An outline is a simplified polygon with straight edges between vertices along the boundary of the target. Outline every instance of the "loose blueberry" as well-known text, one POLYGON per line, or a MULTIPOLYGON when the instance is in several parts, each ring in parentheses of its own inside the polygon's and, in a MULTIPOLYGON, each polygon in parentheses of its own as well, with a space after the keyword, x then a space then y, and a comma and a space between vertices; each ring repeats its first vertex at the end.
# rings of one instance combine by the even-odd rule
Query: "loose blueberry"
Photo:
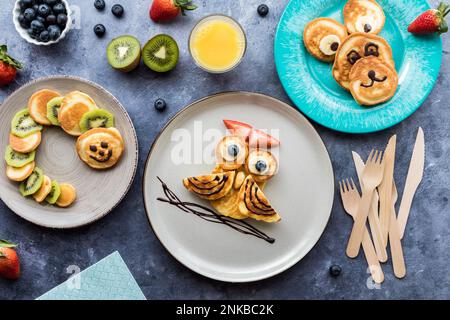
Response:
POLYGON ((154 106, 156 110, 161 111, 166 110, 164 109, 168 106, 167 105, 164 99, 163 99, 160 98, 155 101, 154 106))
POLYGON ((41 21, 37 20, 33 20, 30 26, 32 30, 33 30, 35 34, 40 34, 45 28, 44 24, 41 21))
POLYGON ((44 0, 44 3, 52 7, 58 3, 58 0, 44 0))
POLYGON ((57 23, 57 17, 55 15, 51 14, 52 15, 48 15, 46 19, 46 23, 49 25, 52 25, 57 23))
POLYGON ((35 10, 31 8, 27 8, 24 12, 24 16, 27 21, 30 22, 34 20, 36 16, 36 14, 35 10))
POLYGON ((53 40, 57 40, 61 35, 61 29, 56 25, 50 25, 47 30, 49 33, 50 39, 53 40))
POLYGON ((60 3, 59 3, 53 6, 53 12, 55 15, 62 14, 66 14, 66 10, 64 4, 60 3))
POLYGON ((94 30, 93 28, 95 34, 99 37, 103 37, 106 32, 106 30, 105 26, 101 24, 98 24, 94 26, 94 30))
POLYGON ((113 14, 114 15, 119 18, 122 17, 123 13, 124 13, 124 9, 121 5, 117 4, 113 6, 111 10, 113 14))
POLYGON ((98 10, 104 10, 106 5, 104 0, 95 0, 94 3, 95 8, 98 10))
POLYGON ((48 42, 50 39, 50 35, 48 31, 45 30, 40 33, 39 39, 44 42, 48 42))
POLYGON ((267 164, 263 161, 260 160, 256 162, 255 167, 258 172, 262 172, 267 168, 267 164))
POLYGON ((265 15, 266 17, 269 12, 269 8, 266 4, 262 4, 258 6, 257 11, 259 15, 263 17, 264 17, 265 15))
POLYGON ((228 154, 234 157, 236 157, 239 153, 239 147, 237 145, 233 144, 233 145, 228 146, 228 154))
POLYGON ((38 10, 38 15, 45 18, 46 17, 50 14, 51 8, 46 4, 40 4, 38 10))
POLYGON ((57 24, 62 28, 64 28, 66 26, 68 19, 67 15, 65 14, 58 14, 57 19, 57 24))
POLYGON ((329 272, 332 277, 337 277, 341 274, 342 270, 342 268, 338 265, 332 265, 331 267, 330 265, 329 272))

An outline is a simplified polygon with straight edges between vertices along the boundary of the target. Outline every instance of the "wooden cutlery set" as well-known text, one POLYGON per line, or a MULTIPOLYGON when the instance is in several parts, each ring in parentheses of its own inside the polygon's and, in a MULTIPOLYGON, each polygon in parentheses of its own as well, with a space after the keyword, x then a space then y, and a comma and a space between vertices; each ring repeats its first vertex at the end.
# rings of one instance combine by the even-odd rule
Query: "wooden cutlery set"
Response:
POLYGON ((372 150, 365 164, 357 153, 353 151, 353 157, 362 193, 361 196, 353 179, 346 179, 340 182, 340 192, 345 211, 355 219, 346 251, 347 256, 351 258, 357 257, 361 245, 367 261, 372 278, 377 283, 382 283, 384 279, 384 274, 380 263, 388 262, 387 246, 389 245, 394 273, 397 278, 403 278, 406 274, 406 267, 401 243, 404 233, 414 195, 423 177, 425 148, 423 128, 419 128, 403 192, 398 215, 396 213, 396 205, 398 198, 397 188, 394 179, 394 175, 396 144, 396 135, 391 137, 384 152, 376 150, 372 150))

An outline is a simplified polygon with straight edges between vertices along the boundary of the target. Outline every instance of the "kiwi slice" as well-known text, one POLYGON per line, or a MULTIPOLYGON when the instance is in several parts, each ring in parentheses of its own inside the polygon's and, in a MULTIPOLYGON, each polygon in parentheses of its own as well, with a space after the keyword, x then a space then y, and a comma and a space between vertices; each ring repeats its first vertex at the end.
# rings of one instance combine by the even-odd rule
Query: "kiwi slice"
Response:
POLYGON ((62 103, 63 97, 58 97, 51 99, 47 104, 47 118, 53 125, 58 126, 60 125, 58 118, 58 113, 62 103))
POLYGON ((179 56, 179 50, 178 46, 176 42, 173 38, 168 35, 162 34, 156 36, 149 40, 142 50, 143 60, 146 65, 152 70, 158 72, 167 72, 175 68, 178 62, 179 56))
POLYGON ((43 171, 39 168, 35 167, 32 174, 24 181, 20 184, 19 189, 20 192, 24 197, 32 195, 38 191, 41 187, 43 183, 44 179, 44 175, 43 171))
POLYGON ((126 35, 114 39, 110 42, 107 48, 107 58, 110 65, 115 69, 125 72, 129 72, 135 69, 139 65, 141 53, 141 48, 139 40, 132 36, 126 35))
POLYGON ((83 133, 91 129, 96 128, 108 128, 114 126, 114 116, 106 110, 100 109, 96 109, 98 110, 93 110, 84 114, 81 119, 79 124, 80 128, 83 133))
POLYGON ((8 165, 12 167, 19 168, 20 168, 31 162, 33 162, 35 158, 35 151, 33 151, 29 153, 20 153, 13 150, 10 145, 8 145, 5 152, 5 160, 8 165))
POLYGON ((61 193, 61 189, 59 184, 57 181, 53 180, 51 186, 51 190, 47 197, 45 199, 47 203, 51 204, 55 204, 59 197, 61 193))
POLYGON ((30 115, 28 108, 20 111, 16 114, 12 120, 11 125, 11 132, 15 135, 22 138, 27 136, 38 131, 41 131, 43 127, 35 122, 30 115))

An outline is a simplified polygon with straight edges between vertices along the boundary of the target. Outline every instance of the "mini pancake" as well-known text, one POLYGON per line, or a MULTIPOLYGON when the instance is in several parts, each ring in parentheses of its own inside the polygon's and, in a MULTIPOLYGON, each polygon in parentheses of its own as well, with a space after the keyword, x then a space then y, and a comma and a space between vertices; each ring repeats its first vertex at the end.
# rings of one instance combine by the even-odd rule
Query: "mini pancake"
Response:
POLYGON ((356 32, 377 34, 380 33, 384 26, 385 22, 385 15, 382 8, 376 1, 372 0, 351 0, 346 3, 343 9, 344 23, 348 30, 351 34, 356 32))
POLYGON ((11 166, 7 166, 6 170, 6 174, 9 179, 13 181, 20 182, 21 182, 27 179, 32 173, 35 167, 35 163, 34 161, 30 163, 29 163, 24 166, 20 168, 16 168, 11 166))
POLYGON ((42 184, 40 188, 36 193, 32 195, 36 202, 40 203, 44 201, 47 196, 51 191, 52 187, 51 186, 51 180, 48 176, 44 175, 44 179, 42 184))
POLYGON ((217 164, 224 170, 236 170, 240 168, 245 163, 248 153, 248 147, 243 137, 237 136, 224 136, 218 144, 215 151, 217 164))
POLYGON ((77 152, 82 161, 94 169, 107 169, 113 166, 118 162, 122 155, 124 150, 124 144, 123 139, 119 131, 115 128, 96 128, 88 131, 78 137, 76 147, 77 152))
POLYGON ((245 180, 239 192, 239 201, 238 205, 239 211, 242 215, 246 215, 251 218, 262 221, 271 223, 272 222, 277 222, 281 220, 281 218, 271 205, 261 189, 250 174, 245 180))
POLYGON ((334 20, 329 18, 318 18, 308 23, 305 28, 303 34, 303 40, 306 48, 311 55, 320 60, 326 62, 330 62, 334 61, 336 52, 341 44, 344 41, 348 34, 345 26, 334 20))
POLYGON ((333 67, 332 73, 334 78, 344 89, 349 90, 350 88, 350 82, 349 75, 353 66, 359 59, 370 56, 374 56, 379 58, 393 68, 395 68, 395 64, 392 57, 392 50, 386 40, 379 36, 371 34, 355 33, 348 37, 341 45, 337 53, 333 67))
POLYGON ((43 125, 51 125, 51 122, 47 118, 47 103, 54 98, 61 96, 58 92, 46 89, 44 89, 34 93, 31 97, 28 102, 28 108, 30 115, 33 119, 36 122, 43 125))
POLYGON ((28 153, 35 150, 40 144, 41 142, 41 132, 39 131, 34 133, 33 133, 23 138, 18 137, 11 133, 10 132, 9 141, 10 145, 12 149, 18 152, 23 153, 28 153))
POLYGON ((233 186, 235 174, 235 171, 228 171, 223 173, 219 173, 193 177, 183 179, 183 183, 184 187, 198 196, 203 199, 210 200, 216 200, 222 198, 229 193, 233 186))
POLYGON ((66 133, 75 136, 80 136, 82 133, 79 124, 82 117, 86 112, 98 109, 93 99, 86 94, 78 91, 75 91, 68 94, 63 98, 60 109, 59 108, 58 119, 60 125, 66 133))
POLYGON ((250 152, 246 162, 246 170, 248 174, 252 175, 254 180, 259 183, 266 181, 270 179, 277 173, 278 169, 278 163, 276 159, 271 152, 264 150, 257 149, 250 152))
POLYGON ((398 76, 396 71, 390 65, 375 57, 368 57, 362 59, 355 63, 350 73, 350 91, 356 101, 360 104, 369 106, 379 104, 389 100, 393 97, 398 86, 398 76))
POLYGON ((59 207, 67 207, 71 205, 76 199, 76 190, 72 185, 63 183, 64 184, 60 184, 61 193, 56 203, 59 207))

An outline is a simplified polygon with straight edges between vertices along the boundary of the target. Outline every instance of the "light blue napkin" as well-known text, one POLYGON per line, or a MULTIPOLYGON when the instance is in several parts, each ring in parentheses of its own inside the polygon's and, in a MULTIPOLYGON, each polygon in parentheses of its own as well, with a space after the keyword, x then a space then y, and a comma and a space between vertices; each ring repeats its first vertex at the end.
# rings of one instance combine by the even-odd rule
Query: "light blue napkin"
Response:
POLYGON ((102 260, 92 266, 72 277, 65 282, 51 290, 36 300, 147 300, 118 252, 116 251, 102 260))

